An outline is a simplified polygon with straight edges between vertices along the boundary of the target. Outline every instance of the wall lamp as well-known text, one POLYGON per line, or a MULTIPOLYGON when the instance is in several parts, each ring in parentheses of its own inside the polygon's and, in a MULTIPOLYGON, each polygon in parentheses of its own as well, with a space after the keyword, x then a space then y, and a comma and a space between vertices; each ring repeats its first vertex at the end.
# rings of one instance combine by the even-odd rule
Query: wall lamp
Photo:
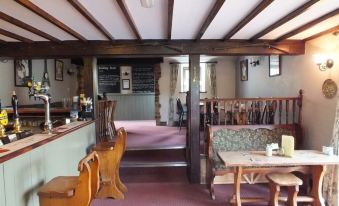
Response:
POLYGON ((314 59, 316 64, 317 64, 320 71, 324 71, 328 69, 331 69, 333 67, 334 63, 333 59, 329 58, 326 58, 322 55, 314 55, 314 59))

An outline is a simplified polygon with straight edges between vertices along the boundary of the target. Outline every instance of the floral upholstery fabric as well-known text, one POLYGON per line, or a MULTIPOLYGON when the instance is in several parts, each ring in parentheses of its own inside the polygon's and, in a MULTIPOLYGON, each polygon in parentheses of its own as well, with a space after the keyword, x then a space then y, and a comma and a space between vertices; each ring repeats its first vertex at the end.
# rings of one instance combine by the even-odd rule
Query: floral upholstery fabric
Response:
POLYGON ((217 170, 228 169, 224 165, 221 159, 218 157, 217 152, 222 151, 264 151, 267 144, 276 143, 281 144, 281 139, 282 135, 294 135, 292 130, 280 128, 276 128, 272 130, 267 129, 263 128, 256 129, 254 130, 245 128, 238 131, 229 129, 221 129, 213 132, 212 146, 213 154, 213 158, 214 168, 217 170))

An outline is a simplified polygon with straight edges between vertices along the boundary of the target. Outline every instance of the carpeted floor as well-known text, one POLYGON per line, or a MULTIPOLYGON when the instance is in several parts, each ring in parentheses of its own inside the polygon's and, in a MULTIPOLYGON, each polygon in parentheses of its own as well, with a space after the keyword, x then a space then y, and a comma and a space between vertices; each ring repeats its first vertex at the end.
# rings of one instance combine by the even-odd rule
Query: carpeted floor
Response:
POLYGON ((128 133, 127 140, 127 149, 146 148, 168 147, 181 146, 186 146, 186 129, 182 128, 180 132, 178 127, 160 126, 156 126, 155 120, 134 120, 132 121, 115 121, 116 128, 124 127, 128 133))

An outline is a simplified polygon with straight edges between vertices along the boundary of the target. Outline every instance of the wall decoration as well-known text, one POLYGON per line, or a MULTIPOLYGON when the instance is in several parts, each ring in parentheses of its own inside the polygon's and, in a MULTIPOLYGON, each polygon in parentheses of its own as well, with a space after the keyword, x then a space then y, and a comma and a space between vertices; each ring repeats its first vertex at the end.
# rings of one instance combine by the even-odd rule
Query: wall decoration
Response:
POLYGON ((270 55, 269 58, 269 77, 277 76, 281 75, 281 56, 277 55, 270 55))
POLYGON ((14 67, 15 73, 14 71, 15 85, 17 87, 24 87, 25 81, 26 81, 32 78, 32 60, 24 59, 17 59, 15 60, 14 61, 14 67))
POLYGON ((99 93, 120 93, 120 69, 118 66, 108 65, 98 65, 98 85, 99 93))
POLYGON ((337 86, 335 82, 331 79, 328 79, 324 81, 322 88, 323 95, 327 98, 333 98, 337 93, 337 86))
POLYGON ((130 80, 128 79, 122 79, 122 89, 125 90, 130 90, 130 80))
POLYGON ((241 61, 240 62, 240 80, 243 81, 248 81, 248 60, 246 59, 241 61))
POLYGON ((132 87, 133 93, 154 93, 154 68, 151 66, 135 66, 133 67, 132 68, 132 87))
POLYGON ((59 81, 63 81, 63 63, 64 65, 63 61, 59 60, 55 60, 55 80, 59 81))

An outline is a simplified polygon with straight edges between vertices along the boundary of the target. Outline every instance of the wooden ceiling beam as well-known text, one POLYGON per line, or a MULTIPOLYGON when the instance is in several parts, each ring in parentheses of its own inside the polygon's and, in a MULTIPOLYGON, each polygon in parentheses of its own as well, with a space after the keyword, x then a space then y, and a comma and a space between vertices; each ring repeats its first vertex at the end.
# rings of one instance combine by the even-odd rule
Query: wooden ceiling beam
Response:
POLYGON ((0 19, 1 19, 19 27, 26 30, 31 32, 42 37, 51 41, 57 42, 61 42, 62 41, 40 30, 33 27, 32 26, 25 23, 6 14, 0 11, 0 19))
POLYGON ((209 14, 205 20, 205 21, 199 31, 195 39, 197 40, 201 39, 203 35, 219 11, 221 7, 222 7, 225 1, 226 0, 216 0, 216 1, 213 7, 209 13, 209 14))
POLYGON ((34 41, 30 39, 26 38, 16 34, 0 28, 0 34, 4 35, 13 39, 14 39, 27 43, 34 43, 34 41))
POLYGON ((249 39, 252 41, 256 40, 270 32, 284 24, 294 18, 306 11, 307 9, 316 3, 320 1, 318 0, 310 0, 287 15, 271 25, 266 28, 260 32, 256 34, 252 37, 249 39))
POLYGON ((145 40, 141 42, 138 40, 117 40, 113 42, 105 41, 89 41, 86 43, 79 41, 69 41, 60 43, 46 42, 36 42, 33 44, 8 42, 4 46, 0 47, 0 56, 3 55, 11 57, 44 58, 54 58, 92 56, 103 57, 134 56, 154 56, 179 55, 194 54, 217 55, 268 55, 272 54, 289 55, 299 55, 305 53, 305 42, 300 40, 278 42, 272 41, 258 41, 254 43, 250 43, 245 40, 232 40, 228 41, 212 40, 202 40, 198 41, 192 40, 164 40, 160 41, 150 40, 145 40))
POLYGON ((112 41, 114 41, 114 38, 106 29, 89 11, 77 0, 68 0, 69 3, 80 13, 94 26, 108 39, 112 41))
POLYGON ((76 38, 82 41, 87 41, 87 39, 74 30, 69 27, 51 15, 47 13, 47 12, 40 8, 29 0, 15 0, 15 1, 28 9, 46 20, 63 30, 76 38))
POLYGON ((287 33, 276 39, 276 41, 282 41, 287 39, 310 28, 321 22, 339 14, 339 8, 338 8, 333 11, 318 18, 299 27, 287 33))
POLYGON ((0 38, 0 43, 3 44, 7 43, 7 42, 1 39, 0 38))
POLYGON ((229 33, 225 35, 224 39, 225 41, 228 40, 235 34, 240 30, 246 25, 255 17, 261 12, 274 1, 272 0, 262 0, 260 4, 253 10, 232 29, 229 33))
POLYGON ((116 0, 125 17, 134 33, 138 40, 141 40, 142 39, 140 34, 137 28, 130 15, 129 14, 129 13, 123 1, 124 0, 116 0))
POLYGON ((313 35, 302 40, 305 41, 309 41, 324 35, 334 32, 338 30, 339 30, 339 25, 335 26, 331 28, 326 30, 313 35))
POLYGON ((168 40, 171 40, 172 29, 173 13, 174 9, 173 11, 174 7, 174 0, 168 0, 168 25, 167 32, 168 32, 167 36, 168 40))

